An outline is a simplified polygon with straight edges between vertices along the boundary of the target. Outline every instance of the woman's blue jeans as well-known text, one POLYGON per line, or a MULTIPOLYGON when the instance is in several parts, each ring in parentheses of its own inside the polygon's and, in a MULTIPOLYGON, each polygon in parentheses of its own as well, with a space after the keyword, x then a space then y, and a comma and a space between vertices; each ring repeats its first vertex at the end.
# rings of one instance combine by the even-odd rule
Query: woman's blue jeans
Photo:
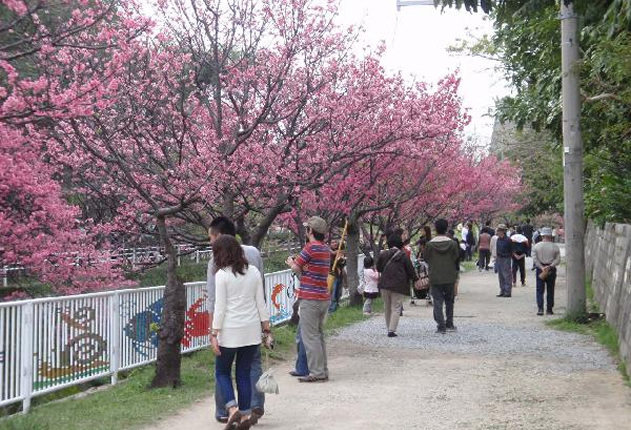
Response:
POLYGON ((308 362, 307 360, 306 351, 302 337, 300 327, 298 327, 296 335, 297 351, 297 357, 295 365, 295 372, 303 376, 308 376, 309 374, 308 362))
POLYGON ((252 385, 250 377, 252 362, 260 345, 251 345, 248 346, 233 348, 220 347, 221 355, 216 357, 215 368, 216 382, 224 398, 226 409, 237 406, 242 413, 249 415, 251 411, 252 385), (236 383, 238 394, 238 404, 235 398, 231 372, 232 365, 236 358, 236 383))

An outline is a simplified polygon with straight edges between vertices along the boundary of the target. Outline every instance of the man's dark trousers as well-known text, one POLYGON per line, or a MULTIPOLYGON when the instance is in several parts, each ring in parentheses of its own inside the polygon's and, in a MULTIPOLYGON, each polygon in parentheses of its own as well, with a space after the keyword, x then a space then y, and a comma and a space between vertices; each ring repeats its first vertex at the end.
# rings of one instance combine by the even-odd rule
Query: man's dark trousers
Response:
POLYGON ((542 273, 541 269, 537 268, 536 273, 536 296, 538 308, 541 310, 544 308, 544 290, 546 290, 546 309, 549 311, 553 310, 554 304, 554 299, 555 283, 557 274, 556 272, 556 268, 551 269, 546 279, 547 280, 541 280, 538 276, 542 273))
POLYGON ((431 285, 431 291, 433 306, 433 315, 439 330, 445 329, 449 327, 453 327, 454 293, 454 284, 431 285), (443 311, 443 302, 445 306, 446 320, 443 311))
POLYGON ((490 261, 491 257, 491 251, 488 249, 479 249, 479 256, 478 267, 481 269, 488 270, 489 268, 490 261))
POLYGON ((517 283, 516 282, 516 277, 518 269, 520 272, 520 278, 522 285, 525 284, 526 279, 525 266, 525 255, 522 259, 518 259, 513 256, 512 259, 512 276, 513 284, 517 283))

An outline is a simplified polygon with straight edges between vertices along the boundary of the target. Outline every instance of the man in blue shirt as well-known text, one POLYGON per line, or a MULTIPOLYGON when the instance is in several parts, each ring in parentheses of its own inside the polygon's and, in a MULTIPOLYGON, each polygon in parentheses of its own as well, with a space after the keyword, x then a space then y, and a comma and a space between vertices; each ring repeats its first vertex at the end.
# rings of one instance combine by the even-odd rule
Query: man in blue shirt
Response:
POLYGON ((496 253, 495 267, 497 270, 500 287, 500 292, 496 297, 511 297, 512 289, 512 275, 511 268, 512 246, 511 240, 506 235, 507 226, 503 224, 499 224, 496 229, 497 235, 497 240, 495 245, 496 253))

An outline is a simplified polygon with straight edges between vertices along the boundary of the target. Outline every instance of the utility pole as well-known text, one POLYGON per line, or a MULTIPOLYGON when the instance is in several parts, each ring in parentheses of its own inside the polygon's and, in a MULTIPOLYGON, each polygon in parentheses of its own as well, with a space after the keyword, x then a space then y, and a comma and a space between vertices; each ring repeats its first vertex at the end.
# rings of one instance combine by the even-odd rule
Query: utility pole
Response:
POLYGON ((567 301, 567 313, 569 317, 576 317, 585 313, 586 303, 584 240, 583 154, 583 146, 580 127, 580 115, 581 109, 579 71, 578 66, 579 52, 578 18, 573 9, 572 0, 561 0, 561 11, 560 15, 562 39, 561 43, 562 57, 563 142, 564 192, 565 225, 567 301))

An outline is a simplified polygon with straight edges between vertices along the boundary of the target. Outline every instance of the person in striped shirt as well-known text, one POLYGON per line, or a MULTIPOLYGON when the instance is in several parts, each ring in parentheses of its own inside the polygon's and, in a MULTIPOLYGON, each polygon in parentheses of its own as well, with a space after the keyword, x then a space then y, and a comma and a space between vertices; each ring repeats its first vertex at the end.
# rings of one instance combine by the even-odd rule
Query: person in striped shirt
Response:
POLYGON ((324 334, 324 325, 331 299, 327 285, 327 279, 329 271, 331 250, 324 242, 327 226, 326 221, 319 217, 313 215, 305 224, 308 242, 297 257, 290 257, 285 261, 300 278, 300 286, 297 292, 297 297, 300 301, 299 308, 300 321, 299 325, 306 352, 309 371, 309 375, 299 378, 299 382, 323 382, 328 380, 327 355, 324 334))

